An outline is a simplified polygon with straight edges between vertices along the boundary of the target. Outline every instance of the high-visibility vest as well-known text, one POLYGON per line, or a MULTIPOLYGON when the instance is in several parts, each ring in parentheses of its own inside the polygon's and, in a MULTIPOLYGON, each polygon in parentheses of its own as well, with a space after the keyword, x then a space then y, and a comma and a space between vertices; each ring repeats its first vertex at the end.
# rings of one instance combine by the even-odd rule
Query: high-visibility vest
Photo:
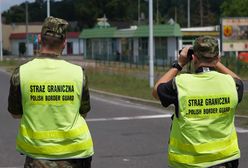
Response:
POLYGON ((238 145, 236 132, 234 124, 234 116, 238 101, 237 91, 234 80, 231 76, 222 74, 214 71, 207 72, 196 74, 184 74, 178 75, 175 79, 178 93, 179 111, 179 116, 174 118, 173 120, 169 143, 168 154, 169 166, 175 168, 189 168, 208 167, 229 161, 237 159, 240 157, 240 153, 238 145))
POLYGON ((20 69, 20 81, 22 97, 23 113, 17 138, 17 151, 27 155, 33 158, 42 159, 59 159, 82 158, 86 158, 92 156, 94 152, 92 139, 85 120, 79 113, 83 84, 83 72, 81 66, 74 65, 62 60, 46 58, 37 58, 19 67, 20 69))

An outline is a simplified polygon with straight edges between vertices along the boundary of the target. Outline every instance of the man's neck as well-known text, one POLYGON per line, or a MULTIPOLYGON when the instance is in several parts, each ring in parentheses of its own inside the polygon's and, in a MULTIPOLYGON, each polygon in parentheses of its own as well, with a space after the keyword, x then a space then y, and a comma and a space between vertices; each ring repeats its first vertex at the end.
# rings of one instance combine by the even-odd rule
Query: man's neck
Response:
POLYGON ((199 63, 201 64, 195 65, 195 73, 204 72, 206 72, 211 71, 215 69, 215 65, 213 64, 203 63, 199 63))
POLYGON ((53 50, 52 50, 45 48, 41 48, 40 53, 43 55, 47 55, 45 54, 49 55, 53 55, 58 56, 60 55, 60 52, 53 50))

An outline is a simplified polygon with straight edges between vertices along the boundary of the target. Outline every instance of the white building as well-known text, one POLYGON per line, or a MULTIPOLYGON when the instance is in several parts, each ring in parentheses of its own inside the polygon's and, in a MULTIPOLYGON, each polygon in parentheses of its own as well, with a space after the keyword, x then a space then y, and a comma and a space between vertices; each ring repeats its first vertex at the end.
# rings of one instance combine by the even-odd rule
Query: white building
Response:
MULTIPOLYGON (((40 33, 28 33, 28 37, 27 38, 26 33, 11 33, 9 39, 10 39, 11 49, 11 54, 13 55, 17 55, 22 56, 20 55, 32 56, 37 55, 40 47, 38 43, 38 34, 40 33), (26 48, 26 42, 28 38, 28 45, 26 48)), ((62 54, 62 55, 73 56, 77 55, 81 55, 84 53, 83 48, 83 41, 79 39, 79 36, 80 32, 68 32, 67 35, 67 42, 64 50, 62 54)))

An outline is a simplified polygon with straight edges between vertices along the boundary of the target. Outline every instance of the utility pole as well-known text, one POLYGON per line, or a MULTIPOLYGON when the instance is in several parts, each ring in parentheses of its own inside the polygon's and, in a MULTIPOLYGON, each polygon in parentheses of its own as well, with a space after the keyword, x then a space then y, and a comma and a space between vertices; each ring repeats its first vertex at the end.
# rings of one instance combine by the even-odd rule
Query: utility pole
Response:
POLYGON ((177 5, 175 8, 175 18, 174 19, 177 24, 177 5))
POLYGON ((0 61, 3 61, 3 46, 2 33, 2 13, 1 4, 0 7, 0 61))
POLYGON ((203 26, 203 7, 202 0, 200 0, 200 22, 201 20, 200 25, 203 26))
POLYGON ((151 89, 154 85, 154 45, 153 41, 154 43, 153 32, 153 0, 149 0, 149 82, 151 89))
POLYGON ((138 0, 138 25, 140 25, 140 0, 138 0))
POLYGON ((188 5, 187 12, 188 14, 187 13, 188 19, 188 27, 190 27, 190 0, 188 0, 188 5))
POLYGON ((28 42, 29 44, 28 37, 28 19, 29 21, 28 14, 28 1, 26 0, 25 6, 26 20, 26 57, 28 54, 28 42))
POLYGON ((47 17, 50 17, 50 0, 47 0, 47 17))
POLYGON ((156 21, 158 25, 159 23, 159 4, 158 0, 156 2, 156 21))

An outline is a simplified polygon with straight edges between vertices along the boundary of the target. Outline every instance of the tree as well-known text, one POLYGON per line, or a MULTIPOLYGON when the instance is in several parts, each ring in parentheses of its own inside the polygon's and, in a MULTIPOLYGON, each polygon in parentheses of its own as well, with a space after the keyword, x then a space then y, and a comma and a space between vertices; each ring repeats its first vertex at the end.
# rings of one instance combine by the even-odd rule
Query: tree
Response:
POLYGON ((3 17, 5 17, 6 23, 24 22, 25 22, 25 4, 20 4, 22 5, 17 5, 13 6, 7 11, 3 13, 3 17))
MULTIPOLYGON (((69 21, 76 21, 79 26, 77 29, 92 27, 94 27, 97 21, 97 18, 103 17, 105 15, 108 19, 110 23, 115 22, 128 23, 128 25, 137 24, 138 16, 138 0, 65 0, 57 1, 51 0, 51 15, 57 17, 63 18, 69 21)), ((247 16, 248 14, 246 7, 248 4, 248 0, 202 0, 203 12, 203 26, 219 24, 219 20, 220 16, 247 16)), ((159 13, 160 23, 167 23, 170 18, 176 19, 177 23, 179 23, 181 27, 187 27, 187 0, 154 0, 154 21, 156 18, 157 7, 156 3, 158 2, 159 6, 159 13)), ((46 0, 37 0, 29 3, 29 22, 43 22, 46 17, 46 0)), ((25 23, 25 3, 18 6, 12 6, 9 10, 5 11, 3 15, 6 19, 6 23, 21 22, 25 23)), ((201 26, 200 9, 200 0, 191 0, 191 26, 201 26)), ((148 22, 148 5, 147 0, 140 0, 140 12, 144 14, 143 24, 148 22)))
POLYGON ((221 6, 222 16, 237 17, 246 17, 248 16, 248 12, 247 8, 248 4, 248 0, 226 0, 226 2, 225 0, 221 6))

